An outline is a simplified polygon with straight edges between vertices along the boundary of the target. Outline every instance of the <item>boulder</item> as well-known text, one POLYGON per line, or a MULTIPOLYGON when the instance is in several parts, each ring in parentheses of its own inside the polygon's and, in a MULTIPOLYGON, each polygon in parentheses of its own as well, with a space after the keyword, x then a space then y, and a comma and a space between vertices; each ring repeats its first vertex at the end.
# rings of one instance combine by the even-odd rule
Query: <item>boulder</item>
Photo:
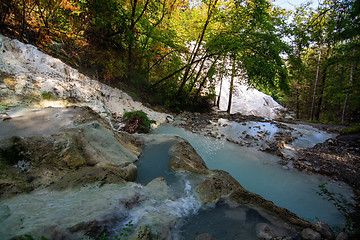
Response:
POLYGON ((10 197, 19 193, 27 193, 36 189, 49 187, 56 190, 78 187, 91 183, 98 182, 102 184, 113 183, 122 183, 126 181, 135 181, 137 176, 137 169, 133 162, 137 160, 137 156, 141 150, 141 143, 131 135, 118 133, 116 135, 101 121, 86 122, 82 120, 80 124, 75 127, 63 130, 52 135, 28 137, 22 138, 14 137, 0 141, 0 172, 3 176, 0 180, 0 197, 10 197))
POLYGON ((336 238, 336 240, 348 240, 349 238, 348 234, 344 232, 340 232, 336 238))
POLYGON ((197 191, 199 195, 201 201, 206 204, 216 202, 220 199, 231 194, 235 190, 242 187, 230 174, 224 171, 218 170, 213 170, 208 175, 204 181, 198 186, 197 191))
POLYGON ((147 190, 144 191, 148 191, 147 194, 150 197, 157 200, 163 200, 167 198, 171 195, 169 187, 165 178, 163 177, 159 177, 154 179, 146 185, 147 189, 147 190))
POLYGON ((273 202, 266 200, 259 195, 248 191, 242 187, 239 187, 230 194, 229 199, 234 202, 238 204, 243 205, 252 206, 259 209, 263 212, 280 220, 289 224, 294 228, 298 230, 305 229, 303 228, 311 227, 312 224, 300 218, 295 214, 284 208, 276 206, 273 202))
POLYGON ((48 187, 52 190, 62 190, 72 188, 77 188, 85 185, 91 183, 99 182, 102 184, 114 183, 118 184, 127 182, 122 178, 121 170, 113 167, 85 167, 76 171, 69 173, 65 175, 55 182, 48 187))
POLYGON ((320 233, 317 232, 310 228, 306 228, 302 230, 301 235, 302 239, 305 240, 321 240, 321 236, 320 233))
POLYGON ((132 240, 153 240, 157 239, 153 236, 153 234, 150 229, 151 228, 145 225, 142 225, 127 239, 132 240))
POLYGON ((274 239, 275 236, 272 233, 269 225, 265 223, 258 223, 257 225, 256 223, 255 232, 256 230, 257 239, 262 240, 262 239, 267 240, 274 239))
POLYGON ((335 239, 335 235, 333 231, 332 230, 329 225, 323 222, 322 222, 319 221, 314 224, 315 230, 321 234, 324 238, 328 240, 332 240, 335 239))
POLYGON ((196 151, 188 142, 184 140, 180 140, 180 141, 173 145, 174 146, 170 149, 170 153, 174 156, 171 160, 169 164, 170 164, 170 168, 174 171, 180 172, 184 172, 185 171, 194 173, 205 174, 209 172, 209 171, 205 163, 202 158, 198 155, 196 151))

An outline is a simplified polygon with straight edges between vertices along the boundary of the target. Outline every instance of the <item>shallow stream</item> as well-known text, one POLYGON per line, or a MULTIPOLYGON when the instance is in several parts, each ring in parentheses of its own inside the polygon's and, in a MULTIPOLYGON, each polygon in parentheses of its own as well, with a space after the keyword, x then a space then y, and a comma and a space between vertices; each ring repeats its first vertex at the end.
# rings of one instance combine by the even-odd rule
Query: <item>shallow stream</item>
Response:
POLYGON ((288 209, 304 219, 314 222, 318 219, 327 223, 333 226, 341 226, 344 222, 344 218, 333 205, 326 200, 324 200, 316 193, 321 189, 317 186, 328 181, 328 189, 332 192, 339 193, 349 197, 351 196, 351 189, 342 183, 334 182, 328 178, 316 175, 310 175, 298 171, 294 169, 290 170, 283 169, 277 162, 280 158, 270 154, 256 150, 255 148, 243 147, 226 141, 208 137, 201 136, 170 125, 161 125, 158 129, 154 130, 151 134, 174 134, 182 137, 188 140, 198 153, 204 160, 209 169, 220 169, 228 172, 245 188, 250 191, 260 195, 266 199, 272 201, 277 205, 288 209))
MULTIPOLYGON (((62 192, 42 190, 0 201, 0 239, 8 239, 18 234, 33 233, 41 233, 51 225, 65 229, 80 223, 95 220, 107 222, 110 218, 112 234, 119 234, 123 226, 130 221, 136 226, 148 224, 159 231, 171 231, 162 228, 172 225, 171 235, 172 239, 193 239, 197 234, 209 233, 218 239, 230 239, 234 237, 250 240, 256 238, 256 226, 268 222, 253 209, 243 208, 231 208, 226 205, 218 205, 214 208, 202 206, 195 192, 196 187, 202 180, 192 174, 180 174, 172 172, 169 167, 170 154, 169 149, 176 140, 170 137, 162 137, 158 134, 169 134, 181 136, 189 141, 206 163, 209 169, 221 169, 227 171, 248 190, 258 194, 280 206, 288 209, 303 218, 314 222, 319 219, 333 226, 342 226, 344 217, 327 201, 322 199, 317 193, 319 184, 329 181, 328 190, 339 193, 349 197, 352 191, 345 184, 332 182, 328 179, 320 176, 305 174, 293 169, 285 170, 278 164, 279 158, 250 147, 242 147, 224 140, 201 136, 170 125, 162 125, 151 133, 158 136, 156 141, 146 145, 140 158, 136 163, 138 168, 137 183, 118 185, 113 184, 101 186, 90 184, 79 189, 67 190, 62 192), (131 208, 126 206, 134 204, 131 208)), ((16 117, 7 122, 21 127, 15 128, 11 127, 2 129, 3 131, 13 129, 7 137, 21 134, 28 136, 53 133, 53 131, 72 126, 72 122, 78 117, 81 112, 57 109, 47 109, 42 112, 30 111, 24 115, 34 115, 36 118, 16 117), (61 121, 63 124, 54 129, 50 125, 61 121), (38 129, 34 126, 41 124, 48 123, 45 128, 38 129), (35 132, 29 131, 35 128, 35 132)), ((315 138, 322 137, 321 133, 315 138)))

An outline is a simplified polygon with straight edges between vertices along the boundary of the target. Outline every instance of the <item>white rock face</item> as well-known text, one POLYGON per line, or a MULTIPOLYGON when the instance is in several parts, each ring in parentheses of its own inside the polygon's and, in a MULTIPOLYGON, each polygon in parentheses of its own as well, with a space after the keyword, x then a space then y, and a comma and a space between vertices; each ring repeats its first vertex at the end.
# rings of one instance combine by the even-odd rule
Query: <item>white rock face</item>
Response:
POLYGON ((113 113, 120 115, 127 111, 142 110, 147 113, 150 119, 154 120, 159 124, 165 122, 169 115, 154 111, 146 107, 141 103, 133 100, 129 95, 122 91, 103 84, 84 75, 57 59, 45 54, 32 45, 22 43, 0 35, 0 71, 8 74, 13 77, 16 83, 15 90, 15 94, 24 95, 33 92, 39 94, 43 92, 50 92, 65 100, 74 100, 83 106, 89 107, 104 117, 108 117, 113 113))
MULTIPOLYGON (((253 115, 273 119, 279 117, 279 111, 284 110, 284 108, 279 104, 270 96, 265 94, 250 86, 246 83, 236 80, 234 83, 234 89, 233 93, 232 102, 231 113, 240 113, 246 115, 253 115)), ((225 111, 227 110, 229 98, 230 77, 228 77, 223 79, 221 94, 220 99, 220 110, 225 111)), ((216 89, 216 94, 219 95, 220 85, 218 85, 216 89)))
MULTIPOLYGON (((31 92, 35 92, 39 94, 43 92, 50 92, 56 94, 60 98, 66 100, 70 99, 75 100, 81 104, 89 107, 103 116, 110 116, 111 113, 116 113, 121 116, 126 111, 141 110, 148 114, 149 118, 154 120, 159 124, 165 122, 169 115, 154 111, 146 107, 141 103, 133 100, 129 95, 122 91, 108 86, 86 76, 57 59, 45 54, 32 45, 22 43, 0 35, 0 71, 4 72, 14 77, 17 83, 15 88, 16 94, 27 94, 31 92)), ((237 80, 234 85, 234 89, 231 113, 240 113, 246 115, 254 115, 269 118, 275 118, 279 116, 278 111, 285 109, 269 96, 237 80)), ((230 76, 223 79, 220 103, 220 110, 226 110, 228 105, 230 81, 230 76)), ((216 91, 217 95, 219 94, 220 86, 218 85, 216 91)))

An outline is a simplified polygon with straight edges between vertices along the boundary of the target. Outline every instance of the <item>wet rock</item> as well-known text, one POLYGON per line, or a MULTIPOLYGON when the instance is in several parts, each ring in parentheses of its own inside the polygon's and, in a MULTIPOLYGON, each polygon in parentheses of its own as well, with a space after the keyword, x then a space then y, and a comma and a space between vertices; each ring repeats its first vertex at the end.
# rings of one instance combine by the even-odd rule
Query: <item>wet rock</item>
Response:
POLYGON ((0 173, 6 173, 6 177, 0 178, 0 197, 9 197, 21 193, 26 193, 39 188, 45 188, 49 186, 53 189, 62 190, 60 189, 79 187, 88 183, 99 182, 103 184, 112 183, 122 183, 126 181, 135 181, 137 174, 137 167, 131 163, 138 158, 133 152, 138 153, 140 148, 132 136, 118 134, 116 138, 113 132, 104 127, 103 123, 96 122, 81 124, 75 128, 67 129, 49 136, 39 136, 23 138, 14 137, 13 140, 4 140, 0 141, 0 158, 1 162, 6 163, 0 168, 0 173), (124 147, 120 142, 127 142, 124 147))
POLYGON ((284 145, 280 142, 274 141, 270 141, 272 142, 267 142, 268 147, 265 147, 264 150, 266 152, 272 153, 278 156, 283 157, 283 152, 282 154, 281 149, 283 149, 284 145))
POLYGON ((0 113, 0 121, 3 121, 11 119, 11 118, 8 114, 4 113, 0 113))
POLYGON ((171 123, 174 122, 174 117, 169 115, 167 116, 166 117, 166 121, 167 123, 171 123))
POLYGON ((216 170, 211 172, 203 183, 201 183, 197 189, 199 196, 201 201, 206 204, 216 202, 221 198, 227 196, 237 189, 242 187, 231 175, 224 171, 216 170))
POLYGON ((132 182, 136 181, 137 175, 137 167, 132 163, 126 163, 118 167, 115 168, 117 168, 122 179, 123 179, 128 182, 132 182))
POLYGON ((216 238, 214 238, 211 234, 207 233, 203 233, 203 234, 196 235, 198 236, 194 239, 197 240, 216 240, 216 238))
POLYGON ((150 227, 145 225, 142 225, 127 239, 130 240, 153 240, 157 239, 153 234, 150 227))
POLYGON ((272 233, 269 225, 265 223, 258 223, 257 225, 256 223, 255 232, 256 230, 257 239, 266 240, 274 239, 274 235, 272 233))
POLYGON ((146 185, 150 192, 149 195, 151 195, 154 199, 163 200, 167 198, 171 195, 169 187, 165 178, 163 177, 158 177, 150 182, 146 185))
MULTIPOLYGON (((86 222, 86 221, 77 224, 68 228, 68 230, 72 233, 79 233, 95 239, 98 239, 102 237, 100 236, 107 236, 110 234, 106 234, 114 227, 114 224, 124 219, 124 214, 117 212, 116 214, 112 214, 104 216, 98 219, 86 222)), ((67 238, 62 238, 65 239, 67 238)))
POLYGON ((201 157, 197 154, 195 149, 188 142, 183 140, 184 141, 179 141, 178 143, 174 144, 170 150, 170 153, 174 156, 170 161, 170 168, 174 171, 186 171, 196 173, 208 173, 208 168, 207 168, 205 163, 201 157))
POLYGON ((340 232, 336 238, 336 240, 348 240, 349 238, 348 234, 344 232, 340 232))
POLYGON ((118 184, 127 182, 122 178, 121 171, 120 173, 119 169, 108 167, 85 167, 73 172, 69 173, 65 175, 55 182, 49 186, 50 189, 55 190, 62 190, 72 188, 77 188, 85 185, 91 183, 100 182, 101 184, 116 183, 118 184))
POLYGON ((315 230, 321 234, 324 238, 328 240, 332 240, 335 239, 335 235, 334 233, 328 224, 319 221, 314 224, 315 230))
POLYGON ((41 227, 37 233, 36 232, 28 234, 22 235, 24 236, 19 236, 11 238, 13 240, 19 240, 38 239, 42 239, 61 240, 65 239, 70 240, 78 240, 79 238, 72 233, 66 229, 63 229, 56 226, 50 226, 46 227, 41 227), (31 238, 28 237, 31 236, 31 238))
POLYGON ((302 230, 301 235, 302 239, 305 240, 321 240, 321 236, 320 233, 317 232, 310 228, 304 228, 306 229, 302 230))
POLYGON ((248 191, 241 186, 234 191, 230 194, 229 199, 232 201, 241 205, 248 205, 255 206, 261 209, 271 215, 287 223, 291 224, 294 228, 301 229, 312 226, 310 225, 312 224, 300 218, 295 214, 284 208, 278 207, 272 202, 266 200, 259 195, 248 191))

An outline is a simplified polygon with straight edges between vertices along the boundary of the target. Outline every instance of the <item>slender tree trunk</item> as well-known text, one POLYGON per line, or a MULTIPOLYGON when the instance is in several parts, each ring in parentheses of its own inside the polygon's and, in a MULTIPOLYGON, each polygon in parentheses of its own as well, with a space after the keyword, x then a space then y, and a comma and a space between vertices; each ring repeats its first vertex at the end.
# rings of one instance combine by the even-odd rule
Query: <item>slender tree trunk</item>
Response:
POLYGON ((299 89, 300 88, 296 87, 296 119, 300 119, 300 115, 299 112, 300 114, 300 109, 299 96, 300 92, 299 94, 299 89))
POLYGON ((191 85, 189 92, 190 94, 192 90, 195 85, 195 82, 196 84, 198 78, 199 78, 205 63, 206 59, 207 58, 204 58, 197 73, 193 82, 191 85))
MULTIPOLYGON (((318 105, 316 114, 315 115, 315 119, 318 120, 320 119, 321 108, 323 97, 324 90, 325 86, 325 84, 327 73, 327 66, 325 66, 321 73, 321 85, 320 89, 318 105)), ((327 47, 327 49, 323 60, 324 62, 327 61, 329 55, 330 49, 330 44, 328 44, 327 47)))
POLYGON ((131 33, 128 44, 128 57, 127 76, 128 80, 131 80, 132 69, 132 65, 133 59, 132 60, 133 52, 133 46, 135 30, 135 14, 137 6, 137 0, 135 0, 131 2, 132 11, 130 19, 130 24, 129 28, 131 33))
POLYGON ((131 32, 131 35, 128 44, 129 44, 128 49, 128 64, 127 68, 128 74, 128 80, 131 80, 132 78, 133 69, 132 65, 134 64, 133 53, 134 47, 134 43, 136 39, 136 29, 135 27, 138 22, 142 17, 147 9, 148 3, 149 5, 149 0, 146 0, 146 1, 142 10, 139 16, 136 19, 136 10, 138 6, 138 0, 133 0, 131 3, 132 12, 131 13, 130 20, 130 24, 129 28, 131 32))
POLYGON ((195 50, 191 57, 190 58, 188 68, 186 68, 183 79, 175 95, 175 98, 179 97, 180 94, 188 79, 188 76, 191 69, 192 64, 193 65, 200 50, 201 43, 203 40, 207 27, 210 22, 210 21, 213 11, 215 8, 218 1, 219 0, 215 0, 213 4, 211 3, 209 4, 207 18, 199 38, 195 46, 195 50))
POLYGON ((220 88, 218 98, 216 104, 217 107, 220 108, 219 105, 220 107, 220 101, 222 89, 223 79, 223 74, 221 74, 220 79, 220 88))
MULTIPOLYGON (((189 64, 187 64, 185 65, 179 69, 165 77, 159 80, 153 84, 152 84, 151 88, 154 88, 159 84, 164 81, 168 79, 187 68, 189 64)), ((203 60, 203 58, 209 58, 215 55, 219 54, 221 53, 214 53, 207 55, 202 58, 195 61, 192 63, 194 64, 203 60)))
POLYGON ((23 7, 22 12, 22 31, 21 29, 20 39, 24 40, 23 36, 25 32, 26 22, 26 5, 25 0, 23 0, 22 3, 23 7))
POLYGON ((325 67, 322 72, 321 88, 320 89, 318 105, 317 110, 315 115, 315 119, 318 120, 320 119, 320 115, 322 102, 325 85, 325 83, 327 72, 327 67, 325 67))
POLYGON ((321 47, 320 47, 318 60, 316 76, 314 90, 314 92, 312 100, 311 115, 310 119, 313 120, 314 118, 314 111, 316 95, 318 82, 320 69, 321 53, 321 47))
MULTIPOLYGON (((342 114, 342 122, 344 122, 345 121, 346 109, 348 102, 349 97, 352 85, 353 80, 354 66, 354 62, 352 62, 351 65, 350 77, 349 84, 349 88, 347 93, 346 96, 343 109, 342 114)), ((353 49, 351 54, 353 57, 355 50, 355 49, 353 49)))
POLYGON ((233 91, 234 82, 236 66, 236 61, 235 59, 233 60, 232 71, 230 84, 229 93, 229 98, 227 112, 229 115, 231 112, 232 99, 233 91))
POLYGON ((219 58, 220 58, 220 54, 212 63, 206 75, 204 76, 203 80, 200 85, 194 97, 194 100, 196 100, 196 99, 200 94, 201 90, 205 84, 207 79, 211 73, 211 72, 219 58))

